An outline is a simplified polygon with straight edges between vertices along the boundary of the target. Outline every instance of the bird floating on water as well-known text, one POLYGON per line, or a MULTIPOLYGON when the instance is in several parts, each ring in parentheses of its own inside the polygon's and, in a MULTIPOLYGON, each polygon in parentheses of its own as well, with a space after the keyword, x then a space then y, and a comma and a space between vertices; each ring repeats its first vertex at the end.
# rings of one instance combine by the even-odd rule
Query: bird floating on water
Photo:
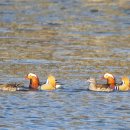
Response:
POLYGON ((41 84, 39 80, 39 78, 36 74, 32 73, 29 73, 25 78, 30 80, 29 87, 30 89, 39 90, 53 90, 57 89, 61 87, 61 85, 57 84, 55 77, 51 75, 50 76, 49 75, 45 84, 41 84))
POLYGON ((0 84, 0 91, 11 91, 11 92, 24 90, 23 87, 24 86, 20 83, 8 83, 6 84, 0 84))
POLYGON ((86 81, 91 83, 90 84, 88 88, 89 90, 93 91, 97 91, 102 92, 100 91, 106 92, 110 92, 114 90, 108 86, 110 85, 104 84, 97 84, 96 79, 91 77, 89 77, 91 78, 86 81))
POLYGON ((94 91, 104 91, 108 92, 117 90, 118 91, 129 91, 130 89, 129 84, 130 84, 128 76, 123 76, 122 79, 122 84, 117 84, 115 81, 115 77, 111 74, 108 73, 104 74, 103 78, 107 79, 107 84, 98 84, 96 83, 96 79, 95 78, 91 78, 86 81, 90 82, 90 84, 88 88, 88 89, 94 91))

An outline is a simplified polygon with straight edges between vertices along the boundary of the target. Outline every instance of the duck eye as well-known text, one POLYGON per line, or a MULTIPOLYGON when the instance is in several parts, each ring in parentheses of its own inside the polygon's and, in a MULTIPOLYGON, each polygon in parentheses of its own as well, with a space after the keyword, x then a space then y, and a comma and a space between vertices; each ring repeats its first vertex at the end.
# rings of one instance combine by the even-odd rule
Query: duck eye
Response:
POLYGON ((119 83, 119 85, 123 85, 123 81, 119 83))

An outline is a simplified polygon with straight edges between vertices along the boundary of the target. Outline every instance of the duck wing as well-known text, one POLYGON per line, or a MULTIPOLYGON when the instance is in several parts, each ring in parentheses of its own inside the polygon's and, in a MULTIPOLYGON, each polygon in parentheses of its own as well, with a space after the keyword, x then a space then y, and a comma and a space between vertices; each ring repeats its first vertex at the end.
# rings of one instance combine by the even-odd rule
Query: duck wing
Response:
POLYGON ((109 85, 107 84, 96 84, 96 87, 99 88, 109 88, 109 85))
POLYGON ((114 90, 108 86, 110 85, 104 84, 96 84, 97 91, 110 92, 114 90))

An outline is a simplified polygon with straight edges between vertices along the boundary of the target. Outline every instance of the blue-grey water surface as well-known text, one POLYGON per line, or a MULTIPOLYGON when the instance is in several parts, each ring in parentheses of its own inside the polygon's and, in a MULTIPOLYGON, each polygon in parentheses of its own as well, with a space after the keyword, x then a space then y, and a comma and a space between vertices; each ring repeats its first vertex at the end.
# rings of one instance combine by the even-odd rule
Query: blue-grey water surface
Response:
POLYGON ((105 83, 100 78, 104 73, 109 72, 115 75, 119 83, 123 75, 128 75, 130 78, 130 4, 129 0, 0 0, 0 72, 1 74, 0 79, 1 83, 16 82, 23 82, 26 87, 28 87, 29 81, 25 80, 24 76, 30 72, 36 73, 40 78, 41 81, 45 81, 48 75, 51 74, 55 75, 58 81, 63 84, 64 89, 62 89, 50 92, 40 91, 16 92, 0 92, 0 130, 90 130, 111 130, 130 130, 130 92, 113 92, 109 93, 101 92, 92 92, 87 90, 89 84, 85 81, 90 77, 96 77, 98 82, 105 83))

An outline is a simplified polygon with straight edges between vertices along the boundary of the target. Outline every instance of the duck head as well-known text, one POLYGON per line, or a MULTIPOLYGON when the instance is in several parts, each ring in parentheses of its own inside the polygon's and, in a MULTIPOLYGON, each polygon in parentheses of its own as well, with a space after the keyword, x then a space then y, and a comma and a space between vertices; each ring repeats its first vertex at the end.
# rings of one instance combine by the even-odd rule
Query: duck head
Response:
POLYGON ((37 75, 32 73, 30 73, 24 77, 29 80, 30 80, 29 88, 34 89, 38 89, 39 85, 39 79, 37 75))
POLYGON ((127 76, 123 76, 122 79, 122 85, 130 87, 129 86, 129 78, 127 76))
POLYGON ((89 91, 90 90, 96 91, 97 87, 96 89, 96 79, 91 77, 86 81, 90 83, 90 85, 88 87, 89 91))
POLYGON ((91 78, 86 81, 94 84, 96 84, 96 79, 91 77, 89 77, 91 78))
POLYGON ((129 89, 129 78, 127 76, 123 76, 122 79, 122 85, 120 85, 118 89, 120 90, 118 91, 128 91, 129 89))
POLYGON ((56 80, 54 76, 50 75, 49 77, 48 75, 48 78, 46 82, 46 84, 47 84, 55 88, 56 88, 56 80))
POLYGON ((112 74, 108 73, 105 73, 103 77, 103 78, 107 80, 107 84, 111 86, 109 87, 115 87, 116 81, 115 82, 115 78, 112 74))

